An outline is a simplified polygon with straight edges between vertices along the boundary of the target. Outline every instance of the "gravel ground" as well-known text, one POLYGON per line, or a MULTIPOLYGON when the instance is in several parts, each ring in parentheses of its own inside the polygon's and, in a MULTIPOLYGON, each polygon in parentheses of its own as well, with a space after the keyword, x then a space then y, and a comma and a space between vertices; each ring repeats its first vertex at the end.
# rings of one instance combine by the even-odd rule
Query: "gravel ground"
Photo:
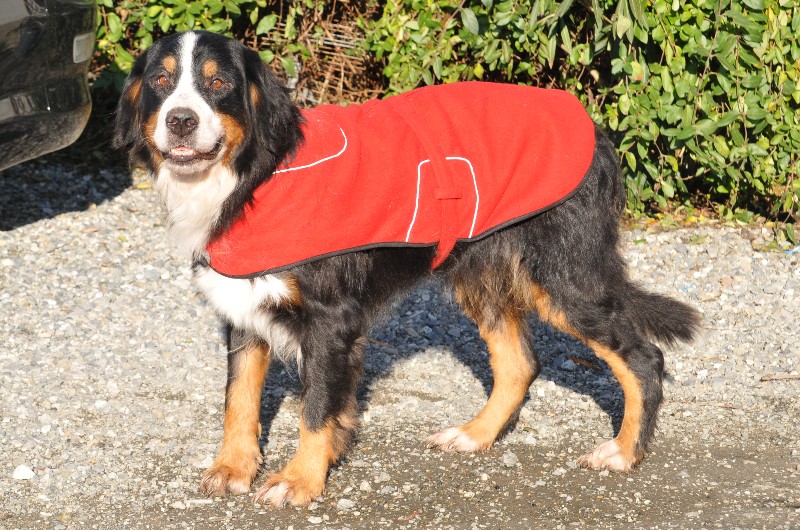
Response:
MULTIPOLYGON (((159 203, 147 182, 109 173, 83 175, 40 164, 28 164, 0 173, 0 326, 6 345, 0 352, 0 528, 468 528, 645 527, 797 528, 800 524, 800 295, 800 254, 760 251, 767 230, 709 225, 687 229, 625 232, 624 246, 634 277, 655 291, 667 293, 698 307, 705 319, 701 340, 667 353, 666 397, 652 454, 629 476, 575 469, 574 459, 612 435, 622 413, 622 395, 608 368, 579 343, 532 320, 535 346, 544 366, 514 429, 488 452, 477 455, 445 454, 424 449, 426 434, 468 420, 484 404, 491 381, 485 347, 451 298, 434 283, 414 291, 373 333, 361 392, 362 426, 351 454, 331 472, 325 496, 305 509, 270 510, 253 504, 252 496, 203 498, 197 491, 200 475, 221 443, 226 359, 218 322, 193 288, 189 267, 168 247, 159 203)), ((297 440, 299 383, 294 366, 273 365, 263 394, 265 473, 277 469, 289 459, 297 440)))

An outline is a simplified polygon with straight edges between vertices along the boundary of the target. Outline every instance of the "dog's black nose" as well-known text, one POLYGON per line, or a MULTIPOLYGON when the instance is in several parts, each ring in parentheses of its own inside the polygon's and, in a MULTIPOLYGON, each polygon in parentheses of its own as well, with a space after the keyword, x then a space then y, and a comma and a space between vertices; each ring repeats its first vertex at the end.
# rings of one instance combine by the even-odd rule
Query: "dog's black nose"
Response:
POLYGON ((198 124, 199 118, 195 112, 187 108, 175 108, 168 112, 166 119, 166 124, 170 132, 180 137, 185 137, 195 130, 198 124))

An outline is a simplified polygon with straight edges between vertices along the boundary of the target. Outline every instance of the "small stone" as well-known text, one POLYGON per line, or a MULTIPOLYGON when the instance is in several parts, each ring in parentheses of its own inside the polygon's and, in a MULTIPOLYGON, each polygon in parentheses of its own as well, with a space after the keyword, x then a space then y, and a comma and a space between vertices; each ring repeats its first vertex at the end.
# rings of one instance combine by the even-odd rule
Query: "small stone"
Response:
POLYGON ((389 481, 391 477, 390 476, 387 472, 381 472, 375 479, 375 483, 380 483, 384 482, 389 481))
POLYGON ((575 362, 574 363, 571 359, 567 359, 558 367, 562 370, 572 372, 576 370, 577 366, 575 362))
POLYGON ((181 501, 177 501, 173 503, 170 506, 175 509, 179 509, 182 510, 186 508, 186 505, 181 501))
POLYGON ((509 450, 505 452, 502 456, 502 461, 504 466, 509 467, 513 467, 519 463, 518 456, 517 458, 516 454, 509 450))
POLYGON ((185 503, 187 507, 194 507, 204 505, 213 505, 213 500, 209 498, 198 498, 196 499, 188 499, 185 503))
POLYGON ((349 499, 343 498, 338 501, 336 507, 337 511, 346 511, 351 509, 356 505, 353 501, 349 499))
POLYGON ((322 517, 316 516, 312 516, 308 518, 308 522, 312 524, 318 524, 322 523, 323 520, 322 517))
POLYGON ((367 492, 371 492, 372 488, 368 481, 364 480, 360 483, 359 489, 362 491, 367 492))
POLYGON ((14 469, 13 474, 13 479, 18 480, 29 480, 35 477, 36 475, 31 468, 25 465, 19 465, 14 469))
POLYGON ((451 337, 458 338, 460 337, 462 332, 459 326, 450 326, 447 331, 447 334, 451 336, 451 337))

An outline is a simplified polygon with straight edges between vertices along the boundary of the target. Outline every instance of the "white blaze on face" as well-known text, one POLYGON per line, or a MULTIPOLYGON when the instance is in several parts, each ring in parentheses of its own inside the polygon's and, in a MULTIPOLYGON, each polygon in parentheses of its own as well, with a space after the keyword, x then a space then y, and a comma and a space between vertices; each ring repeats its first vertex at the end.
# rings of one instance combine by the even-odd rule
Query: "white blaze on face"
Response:
POLYGON ((192 110, 198 117, 198 125, 194 133, 184 140, 192 145, 187 146, 199 152, 208 152, 213 150, 224 133, 223 127, 219 118, 196 88, 194 72, 195 68, 194 59, 194 50, 197 39, 197 33, 187 32, 181 38, 181 45, 179 55, 179 78, 171 95, 164 101, 159 112, 154 138, 155 143, 159 150, 166 152, 180 144, 170 141, 170 135, 166 123, 168 114, 172 109, 185 108, 192 110))

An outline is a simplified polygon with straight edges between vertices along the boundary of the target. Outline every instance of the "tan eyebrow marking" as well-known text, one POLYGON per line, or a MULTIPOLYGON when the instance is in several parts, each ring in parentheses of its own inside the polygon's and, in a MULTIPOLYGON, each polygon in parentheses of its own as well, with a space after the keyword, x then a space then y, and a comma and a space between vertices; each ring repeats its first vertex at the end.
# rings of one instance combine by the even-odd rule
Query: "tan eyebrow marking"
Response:
POLYGON ((163 67, 169 74, 174 74, 176 67, 176 60, 174 56, 170 55, 165 57, 162 62, 163 67))
POLYGON ((217 73, 218 69, 218 63, 214 60, 207 60, 203 65, 202 69, 204 77, 209 78, 213 76, 217 73))

